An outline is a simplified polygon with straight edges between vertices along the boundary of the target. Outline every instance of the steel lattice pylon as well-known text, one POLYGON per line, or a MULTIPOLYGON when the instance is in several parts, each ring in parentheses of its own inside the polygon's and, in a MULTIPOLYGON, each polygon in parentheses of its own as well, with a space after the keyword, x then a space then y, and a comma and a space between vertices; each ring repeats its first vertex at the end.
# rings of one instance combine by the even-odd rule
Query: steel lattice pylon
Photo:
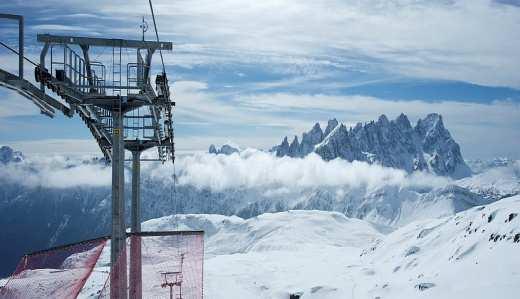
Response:
MULTIPOLYGON (((173 119, 172 110, 175 102, 171 101, 168 80, 164 69, 155 77, 155 88, 151 85, 152 57, 156 50, 172 50, 172 42, 97 38, 41 34, 37 35, 37 40, 44 45, 40 54, 39 64, 35 64, 34 79, 40 86, 35 85, 23 78, 23 33, 23 16, 0 14, 0 18, 17 19, 20 25, 19 74, 15 75, 5 70, 0 69, 0 85, 16 91, 36 104, 45 115, 53 117, 57 109, 70 118, 77 113, 90 130, 106 160, 112 163, 112 223, 111 246, 111 274, 110 293, 112 298, 127 298, 127 275, 126 258, 121 260, 120 255, 126 254, 125 246, 126 234, 124 203, 124 173, 125 149, 132 152, 132 215, 131 231, 135 233, 140 232, 140 170, 141 152, 151 148, 157 148, 157 158, 145 160, 174 161, 173 119), (112 48, 112 60, 110 72, 107 63, 93 61, 90 56, 92 48, 112 48), (135 51, 135 59, 127 63, 125 68, 121 59, 123 50, 135 51), (106 74, 111 74, 111 81, 106 74)), ((134 289, 140 290, 141 277, 133 277, 132 281, 137 282, 137 286, 130 285, 131 298, 140 298, 141 294, 134 289)), ((140 258, 138 263, 131 263, 130 273, 140 273, 140 258)), ((140 244, 134 244, 131 248, 140 251, 140 244)))

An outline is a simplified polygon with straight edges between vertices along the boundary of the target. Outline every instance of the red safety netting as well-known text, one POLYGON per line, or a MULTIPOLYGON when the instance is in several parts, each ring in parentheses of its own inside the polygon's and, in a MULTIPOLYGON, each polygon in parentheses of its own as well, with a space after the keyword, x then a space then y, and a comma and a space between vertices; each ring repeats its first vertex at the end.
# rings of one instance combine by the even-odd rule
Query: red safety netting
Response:
POLYGON ((26 299, 39 298, 76 298, 92 271, 102 251, 107 240, 106 238, 100 238, 70 245, 58 247, 24 256, 18 265, 15 271, 4 287, 0 289, 0 298, 22 298, 26 299))
MULTIPOLYGON (((127 240, 127 254, 121 255, 131 259, 127 262, 129 283, 128 290, 129 298, 163 298, 186 299, 203 299, 203 275, 204 241, 203 232, 193 232, 179 231, 177 232, 151 232, 132 234, 127 240), (142 276, 137 272, 139 261, 142 265, 142 276), (138 283, 141 276, 142 282, 138 283), (141 292, 142 296, 136 295, 141 292)), ((106 281, 99 298, 110 298, 110 276, 106 281)), ((118 273, 110 273, 114 275, 118 273)))

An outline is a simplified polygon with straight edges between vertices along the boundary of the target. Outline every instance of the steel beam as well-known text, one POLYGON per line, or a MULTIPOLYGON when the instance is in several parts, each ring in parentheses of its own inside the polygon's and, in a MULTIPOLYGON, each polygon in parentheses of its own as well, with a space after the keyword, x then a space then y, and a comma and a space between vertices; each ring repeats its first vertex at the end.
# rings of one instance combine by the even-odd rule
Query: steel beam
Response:
POLYGON ((112 165, 112 227, 111 250, 111 264, 110 287, 110 297, 113 299, 127 299, 127 278, 126 255, 126 234, 124 204, 124 135, 123 120, 124 112, 117 108, 112 109, 113 120, 112 165))
POLYGON ((23 16, 20 16, 19 21, 19 77, 22 81, 23 80, 24 72, 24 20, 23 16))
POLYGON ((45 94, 39 89, 35 86, 26 80, 22 80, 14 74, 5 71, 0 68, 0 86, 8 88, 16 91, 25 97, 29 99, 34 103, 41 109, 43 113, 52 117, 54 116, 54 109, 62 111, 64 115, 72 118, 73 112, 70 108, 59 101, 45 94))
MULTIPOLYGON (((45 70, 45 58, 49 48, 49 44, 47 43, 45 43, 40 54, 40 65, 39 65, 41 72, 44 72, 45 70)), ((40 89, 44 94, 45 92, 45 85, 43 81, 44 80, 41 80, 40 85, 40 89)))
POLYGON ((19 46, 18 50, 19 62, 19 78, 23 80, 24 66, 23 68, 24 56, 24 18, 22 15, 6 14, 0 14, 0 18, 17 20, 18 21, 19 29, 19 46))
POLYGON ((137 40, 113 39, 97 38, 88 37, 66 36, 61 36, 46 34, 37 34, 37 41, 40 42, 56 44, 70 44, 90 46, 107 47, 119 47, 123 48, 146 49, 151 49, 172 50, 172 43, 170 42, 143 41, 137 40))
POLYGON ((149 81, 150 76, 151 64, 152 58, 154 51, 149 49, 147 52, 146 57, 146 59, 144 63, 144 67, 143 82, 144 85, 150 84, 150 79, 149 81))
POLYGON ((92 92, 92 87, 93 89, 94 84, 91 67, 89 53, 89 45, 81 45, 81 49, 83 53, 84 57, 86 73, 87 73, 87 80, 90 88, 91 88, 89 92, 92 92))

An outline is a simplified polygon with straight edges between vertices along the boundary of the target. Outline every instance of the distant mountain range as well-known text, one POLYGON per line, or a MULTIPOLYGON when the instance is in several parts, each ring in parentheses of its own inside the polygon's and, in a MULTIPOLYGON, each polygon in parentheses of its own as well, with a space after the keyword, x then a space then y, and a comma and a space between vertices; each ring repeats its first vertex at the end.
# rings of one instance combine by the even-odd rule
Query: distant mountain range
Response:
POLYGON ((423 119, 419 119, 416 125, 412 126, 406 115, 402 114, 394 120, 389 121, 385 115, 381 115, 377 121, 371 121, 365 124, 359 123, 354 127, 348 128, 335 119, 329 120, 324 132, 317 122, 309 132, 304 132, 300 142, 296 135, 290 144, 288 138, 284 138, 281 144, 273 147, 271 151, 276 153, 276 156, 303 157, 313 152, 319 155, 325 160, 340 158, 350 161, 354 160, 380 164, 384 166, 402 169, 408 172, 418 171, 428 171, 437 175, 448 176, 457 179, 471 175, 471 171, 463 159, 460 148, 444 125, 441 115, 433 113, 428 115, 423 119))
MULTIPOLYGON (((245 186, 216 190, 191 184, 178 184, 172 197, 170 182, 157 174, 162 169, 151 165, 142 171, 142 220, 179 213, 195 213, 237 215, 247 219, 264 213, 294 210, 313 210, 336 211, 349 217, 363 219, 379 225, 397 228, 415 220, 449 215, 520 193, 520 161, 498 159, 493 161, 475 161, 480 173, 458 180, 450 180, 440 185, 425 184, 399 185, 382 183, 376 186, 356 185, 297 187, 287 184, 268 186, 245 186)), ((5 146, 0 148, 0 226, 4 230, 0 237, 0 257, 0 278, 11 272, 22 254, 52 246, 108 234, 110 227, 111 190, 109 186, 65 186, 55 187, 28 183, 22 174, 47 175, 44 171, 54 161, 27 156, 5 146)), ((277 156, 303 157, 313 152, 328 160, 337 158, 378 163, 407 170, 426 170, 437 174, 460 178, 471 172, 462 158, 459 147, 444 126, 440 115, 430 114, 412 127, 405 114, 391 121, 382 115, 378 121, 361 124, 349 129, 335 120, 330 121, 323 132, 317 123, 300 141, 296 138, 289 145, 286 137, 282 144, 273 148, 273 153, 257 152, 273 159, 277 156)), ((100 160, 84 161, 58 157, 63 168, 73 168, 82 165, 106 165, 100 160)), ((237 147, 225 146, 219 148, 212 146, 212 154, 238 154, 238 161, 245 159, 252 153, 243 154, 237 147)), ((305 162, 298 159, 284 159, 292 168, 305 162)), ((227 159, 212 159, 212 155, 202 154, 204 163, 210 163, 227 159)), ((178 164, 188 163, 193 157, 181 157, 178 164)), ((130 187, 127 183, 125 195, 129 206, 130 187)), ((228 179, 233 181, 235 173, 230 173, 228 179)), ((183 175, 181 166, 178 174, 181 179, 183 175)))

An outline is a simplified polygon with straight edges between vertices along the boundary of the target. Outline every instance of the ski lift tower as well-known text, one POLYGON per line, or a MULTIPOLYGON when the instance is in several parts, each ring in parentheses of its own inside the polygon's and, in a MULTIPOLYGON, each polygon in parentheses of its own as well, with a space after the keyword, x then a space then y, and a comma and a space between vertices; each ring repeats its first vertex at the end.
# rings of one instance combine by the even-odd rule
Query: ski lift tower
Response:
MULTIPOLYGON (((155 88, 151 85, 152 57, 156 51, 168 51, 172 49, 172 42, 65 36, 38 34, 37 41, 43 44, 38 65, 32 61, 35 66, 34 79, 39 83, 39 87, 24 79, 23 74, 23 57, 23 16, 0 14, 0 18, 17 19, 20 25, 20 50, 16 53, 19 57, 20 74, 16 75, 0 68, 0 86, 14 90, 35 103, 46 116, 54 117, 56 109, 71 118, 76 112, 90 130, 106 160, 112 162, 112 209, 110 298, 127 298, 126 233, 124 195, 124 173, 125 149, 132 152, 132 185, 131 232, 140 232, 140 161, 174 161, 174 148, 172 122, 172 109, 175 104, 170 98, 168 79, 164 70, 155 77, 155 88), (111 63, 92 60, 90 55, 93 48, 111 49, 111 63), (157 148, 157 157, 152 159, 141 159, 141 152, 152 148, 157 148), (130 58, 124 66, 122 56, 130 52, 130 58)), ((131 248, 130 279, 130 298, 141 298, 141 245, 132 240, 131 248)))

